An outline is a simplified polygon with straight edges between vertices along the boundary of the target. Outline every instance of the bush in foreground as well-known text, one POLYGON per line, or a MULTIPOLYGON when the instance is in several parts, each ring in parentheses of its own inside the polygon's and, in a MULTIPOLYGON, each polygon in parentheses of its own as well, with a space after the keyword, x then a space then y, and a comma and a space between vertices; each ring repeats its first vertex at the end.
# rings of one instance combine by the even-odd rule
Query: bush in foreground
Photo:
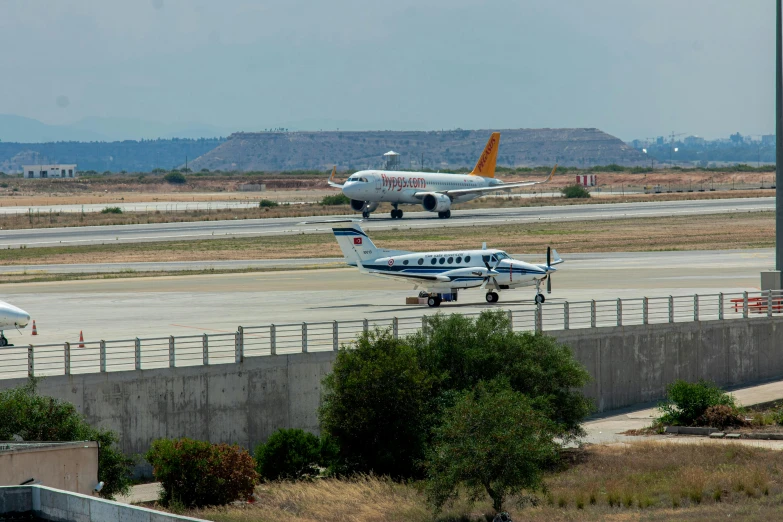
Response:
POLYGON ((217 444, 183 438, 181 439, 161 439, 154 441, 151 448, 145 456, 152 466, 155 479, 161 482, 162 488, 160 503, 166 506, 173 502, 180 503, 187 507, 199 507, 211 505, 224 505, 237 500, 249 500, 258 481, 258 475, 255 469, 255 463, 247 451, 237 445, 217 444))
POLYGON ((122 207, 118 207, 114 206, 116 207, 106 207, 100 211, 103 214, 122 214, 123 212, 122 207))
POLYGON ((271 200, 266 199, 262 199, 259 203, 259 208, 273 208, 279 206, 278 202, 271 200))
POLYGON ((564 187, 561 192, 565 198, 590 198, 591 195, 583 186, 576 184, 564 187))
POLYGON ((319 414, 322 431, 333 439, 339 448, 339 459, 342 467, 353 472, 388 475, 394 478, 416 476, 418 463, 423 457, 431 426, 431 410, 432 378, 420 367, 415 350, 403 339, 394 339, 389 331, 372 331, 360 336, 353 349, 340 348, 332 371, 324 381, 324 398, 319 414))
POLYGON ((289 479, 298 479, 318 475, 318 467, 322 465, 321 448, 321 440, 317 436, 299 429, 279 429, 270 436, 266 443, 259 444, 256 448, 254 454, 257 465, 257 471, 261 478, 268 480, 289 479))
POLYGON ((710 407, 719 406, 727 406, 732 409, 736 409, 735 401, 733 396, 724 392, 712 382, 701 379, 694 384, 683 380, 678 380, 667 386, 667 399, 658 406, 662 414, 657 421, 664 425, 673 425, 690 426, 696 423, 698 419, 704 415, 710 407))
POLYGON ((96 441, 100 444, 98 468, 98 479, 105 484, 99 494, 105 498, 112 498, 118 494, 126 494, 131 484, 131 470, 134 460, 125 456, 117 447, 118 439, 114 431, 92 428, 76 410, 73 404, 49 397, 38 395, 35 380, 31 380, 27 385, 0 392, 0 440, 13 440, 16 435, 25 441, 96 441))

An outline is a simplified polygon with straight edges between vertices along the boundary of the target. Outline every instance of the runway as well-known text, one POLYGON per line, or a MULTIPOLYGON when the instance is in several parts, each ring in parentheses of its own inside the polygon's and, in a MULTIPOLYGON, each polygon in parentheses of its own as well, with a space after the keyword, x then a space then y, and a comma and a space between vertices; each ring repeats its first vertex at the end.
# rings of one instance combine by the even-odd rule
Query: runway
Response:
MULTIPOLYGON (((513 223, 591 220, 753 212, 774 210, 775 198, 747 198, 743 199, 695 200, 533 207, 493 209, 454 210, 451 219, 439 219, 436 215, 426 212, 406 212, 403 220, 392 220, 385 214, 377 214, 361 224, 368 231, 407 228, 430 228, 497 225, 513 223)), ((357 219, 356 213, 351 215, 314 218, 286 218, 128 225, 9 230, 0 231, 0 248, 36 247, 188 240, 329 232, 333 224, 328 221, 350 218, 357 219)))
MULTIPOLYGON (((209 333, 232 332, 239 326, 331 320, 415 316, 436 311, 425 306, 405 306, 405 296, 416 295, 410 285, 360 274, 353 268, 333 269, 120 279, 8 284, 2 286, 2 299, 26 309, 36 321, 40 335, 32 337, 28 326, 21 335, 14 331, 5 331, 10 342, 20 345, 76 341, 81 330, 88 341, 209 333)), ((569 255, 553 277, 553 291, 547 302, 677 295, 726 293, 758 289, 759 272, 774 267, 773 250, 766 250, 590 254, 569 255)), ((481 289, 462 291, 459 303, 441 306, 440 312, 477 312, 492 307, 501 308, 529 306, 535 290, 531 287, 502 292, 498 305, 486 305, 481 289)))

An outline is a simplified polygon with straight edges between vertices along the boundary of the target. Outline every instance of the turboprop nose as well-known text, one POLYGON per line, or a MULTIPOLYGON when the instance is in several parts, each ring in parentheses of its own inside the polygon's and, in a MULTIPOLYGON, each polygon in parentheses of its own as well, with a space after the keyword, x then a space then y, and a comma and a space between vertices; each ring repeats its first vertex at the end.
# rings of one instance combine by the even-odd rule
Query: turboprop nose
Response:
POLYGON ((27 312, 15 306, 6 303, 0 302, 0 317, 6 322, 14 325, 20 328, 23 328, 29 324, 31 317, 27 312))

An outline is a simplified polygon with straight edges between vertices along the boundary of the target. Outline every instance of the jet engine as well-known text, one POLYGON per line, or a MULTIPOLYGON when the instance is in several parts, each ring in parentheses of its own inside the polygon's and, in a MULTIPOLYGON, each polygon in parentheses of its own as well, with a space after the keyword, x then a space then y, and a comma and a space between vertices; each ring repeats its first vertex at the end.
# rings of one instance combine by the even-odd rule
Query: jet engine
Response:
POLYGON ((451 200, 448 196, 444 194, 431 193, 425 195, 422 200, 423 207, 426 211, 433 212, 447 212, 450 208, 451 200))
POLYGON ((357 200, 352 199, 350 203, 352 210, 359 212, 372 212, 378 208, 379 202, 368 202, 357 200))

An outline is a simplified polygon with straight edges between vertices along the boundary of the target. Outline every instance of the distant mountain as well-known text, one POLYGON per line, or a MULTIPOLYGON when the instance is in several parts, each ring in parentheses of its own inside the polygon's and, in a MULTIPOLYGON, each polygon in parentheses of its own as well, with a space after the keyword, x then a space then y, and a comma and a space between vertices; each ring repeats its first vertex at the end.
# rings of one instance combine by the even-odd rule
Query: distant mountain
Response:
POLYGON ((208 139, 176 139, 131 140, 108 142, 97 141, 89 142, 22 143, 0 142, 0 171, 11 173, 21 172, 21 166, 25 164, 46 163, 77 163, 79 171, 94 170, 100 172, 109 171, 148 172, 155 168, 171 169, 185 163, 186 158, 193 159, 204 154, 220 145, 225 139, 212 138, 208 139))
POLYGON ((23 143, 40 143, 62 141, 115 141, 166 138, 214 138, 228 135, 232 130, 199 123, 167 124, 129 118, 101 117, 89 117, 69 125, 49 125, 33 119, 15 115, 0 115, 0 141, 23 143))
POLYGON ((88 129, 77 129, 61 126, 45 124, 37 120, 14 115, 0 114, 0 141, 7 142, 28 142, 79 141, 88 141, 105 140, 104 135, 88 129))
MULTIPOLYGON (((373 131, 281 132, 233 133, 224 143, 190 163, 194 170, 203 169, 277 171, 283 170, 314 169, 328 170, 335 164, 341 169, 380 168, 383 154, 391 149, 399 153, 403 168, 420 168, 422 161, 425 168, 446 170, 474 165, 492 130, 456 130, 451 131, 373 131)), ((498 166, 537 166, 558 163, 565 166, 587 167, 614 163, 631 166, 646 164, 648 160, 644 154, 611 135, 594 128, 570 129, 514 129, 502 130, 498 157, 498 166)))

